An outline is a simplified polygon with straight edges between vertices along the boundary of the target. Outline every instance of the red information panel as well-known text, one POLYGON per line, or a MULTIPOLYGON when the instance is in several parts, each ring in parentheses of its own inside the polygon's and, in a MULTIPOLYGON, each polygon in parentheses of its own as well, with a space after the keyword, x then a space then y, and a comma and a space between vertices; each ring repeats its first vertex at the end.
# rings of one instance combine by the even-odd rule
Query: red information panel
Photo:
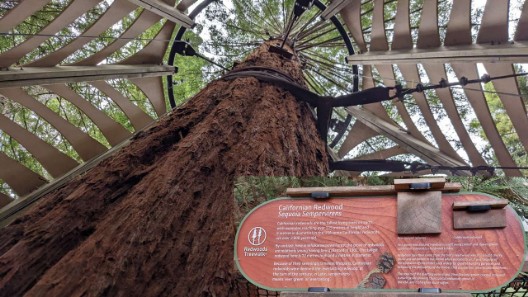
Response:
POLYGON ((235 242, 235 260, 242 273, 257 286, 271 290, 282 290, 313 287, 327 287, 333 289, 384 289, 415 290, 419 288, 440 288, 445 291, 490 291, 509 282, 520 270, 524 257, 524 232, 516 213, 508 206, 506 210, 507 227, 490 229, 453 230, 452 205, 454 201, 469 201, 490 200, 489 196, 478 194, 444 194, 442 198, 442 230, 440 234, 419 236, 397 236, 397 197, 339 198, 318 201, 309 199, 277 199, 261 205, 252 211, 240 225, 235 242))

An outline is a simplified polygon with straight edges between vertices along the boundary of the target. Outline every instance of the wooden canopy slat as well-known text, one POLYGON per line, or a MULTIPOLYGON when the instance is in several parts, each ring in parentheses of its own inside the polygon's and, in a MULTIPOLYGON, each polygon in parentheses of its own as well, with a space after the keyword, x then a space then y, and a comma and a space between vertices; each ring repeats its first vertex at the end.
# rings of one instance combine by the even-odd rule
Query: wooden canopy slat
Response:
POLYGON ((321 18, 325 20, 327 20, 333 17, 334 16, 341 10, 346 6, 350 4, 353 1, 345 0, 333 0, 321 14, 321 18))
POLYGON ((45 67, 54 66, 60 63, 70 55, 89 42, 95 39, 113 25, 122 19, 135 9, 138 7, 126 0, 116 0, 104 13, 101 17, 84 32, 79 36, 63 47, 27 65, 33 67, 45 67))
POLYGON ((372 24, 371 36, 370 47, 369 51, 385 51, 389 49, 385 31, 384 12, 384 0, 374 0, 374 6, 372 24))
POLYGON ((366 52, 367 48, 362 31, 361 20, 361 1, 348 1, 349 5, 345 6, 340 12, 341 15, 347 27, 350 32, 353 39, 355 41, 361 52, 366 52))
POLYGON ((136 38, 147 29, 153 25, 162 18, 155 14, 148 11, 142 11, 140 15, 136 19, 133 24, 128 27, 126 31, 121 34, 116 40, 94 54, 78 62, 72 63, 72 65, 83 66, 87 66, 96 65, 108 57, 131 41, 131 39, 136 38))
POLYGON ((93 122, 101 131, 110 144, 110 145, 114 146, 120 143, 130 137, 131 133, 120 124, 116 122, 108 116, 102 111, 94 107, 90 102, 83 98, 66 85, 62 84, 55 84, 46 86, 47 89, 70 102, 90 118, 93 122))
POLYGON ((7 205, 13 201, 15 200, 6 195, 0 192, 0 209, 7 205))
MULTIPOLYGON (((338 152, 338 156, 342 158, 351 150, 358 145, 363 142, 380 134, 369 128, 359 121, 356 121, 350 130, 345 139, 338 152)), ((363 73, 364 77, 363 82, 362 89, 366 89, 370 88, 374 86, 373 80, 373 76, 371 68, 368 64, 363 69, 363 73)), ((370 111, 387 120, 388 119, 390 120, 385 110, 379 102, 374 104, 369 104, 364 107, 370 111), (380 109, 381 106, 382 112, 380 109)))
MULTIPOLYGON (((522 99, 516 77, 511 77, 509 78, 500 79, 492 81, 492 83, 512 123, 518 136, 526 151, 528 152, 528 118, 525 104, 522 99)), ((493 77, 511 75, 515 73, 514 70, 513 65, 504 63, 486 63, 484 65, 489 75, 493 77)))
POLYGON ((522 12, 517 25, 514 38, 515 41, 528 41, 528 30, 525 28, 528 28, 528 2, 525 2, 523 6, 522 12))
POLYGON ((381 150, 367 154, 359 156, 353 159, 354 160, 386 160, 392 157, 403 154, 407 154, 408 152, 403 148, 399 145, 397 145, 392 147, 381 150))
MULTIPOLYGON (((414 97, 417 104, 425 121, 433 136, 440 150, 447 155, 461 162, 463 162, 462 158, 458 155, 451 145, 447 140, 442 130, 438 125, 437 121, 434 117, 430 109, 430 107, 425 97, 424 93, 419 93, 419 92, 412 95, 414 97)), ((407 82, 415 82, 413 87, 420 83, 420 76, 417 67, 414 65, 407 64, 398 65, 402 75, 407 82)))
POLYGON ((182 0, 177 4, 176 9, 177 9, 182 12, 184 12, 191 6, 198 1, 196 0, 182 0))
POLYGON ((0 19, 0 27, 3 32, 6 32, 10 31, 25 20, 30 16, 44 7, 50 0, 33 0, 29 1, 27 0, 25 1, 19 1, 17 5, 3 16, 0 19))
MULTIPOLYGON (((388 114, 384 106, 379 102, 364 105, 364 108, 375 114, 379 117, 389 122, 393 121, 388 114)), ((364 90, 375 87, 374 79, 374 75, 372 71, 372 67, 369 65, 363 65, 363 76, 364 76, 363 80, 362 89, 364 90)))
POLYGON ((193 20, 186 15, 182 13, 169 3, 174 3, 174 1, 145 0, 127 0, 133 3, 166 19, 169 21, 187 28, 192 28, 195 24, 193 20))
MULTIPOLYGON (((430 143, 418 129, 404 105, 401 101, 393 101, 398 111, 398 113, 401 117, 405 125, 408 132, 414 137, 423 142, 430 144, 430 143)), ((396 83, 396 79, 393 70, 392 66, 388 65, 376 65, 375 67, 378 71, 383 80, 385 85, 390 86, 394 86, 396 83)))
POLYGON ((154 121, 151 117, 116 90, 110 85, 104 81, 97 81, 89 83, 98 89, 107 96, 114 101, 125 114, 129 119, 132 125, 136 131, 143 128, 154 121))
POLYGON ((417 48, 432 48, 437 47, 441 45, 440 40, 438 25, 438 0, 424 0, 420 22, 417 43, 417 48))
POLYGON ((173 32, 175 27, 174 23, 166 22, 153 40, 152 40, 143 48, 141 50, 130 57, 117 64, 131 64, 163 64, 163 58, 166 50, 169 43, 169 40, 173 32))
POLYGON ((361 143, 380 134, 371 129, 360 121, 356 121, 349 130, 349 131, 338 151, 338 157, 342 158, 348 154, 351 150, 361 143))
POLYGON ((160 77, 147 77, 149 78, 133 79, 129 80, 137 86, 138 86, 141 91, 146 95, 153 107, 159 117, 167 112, 167 107, 166 103, 164 99, 164 89, 163 84, 160 77))
MULTIPOLYGON (((477 84, 472 87, 463 89, 467 98, 470 103, 483 130, 494 151, 500 165, 506 167, 515 167, 516 165, 512 157, 509 153, 496 127, 491 115, 480 85, 481 84, 477 84)), ((452 63, 451 65, 457 77, 478 77, 477 65, 452 63)), ((521 170, 514 169, 509 170, 505 170, 506 176, 522 176, 521 170)))
POLYGON ((47 180, 40 176, 21 164, 17 161, 9 157, 2 152, 0 152, 0 164, 3 164, 0 167, 0 179, 7 183, 9 186, 17 195, 22 196, 26 195, 46 184, 47 180))
POLYGON ((394 34, 391 46, 391 50, 397 50, 408 49, 412 48, 412 40, 410 26, 409 0, 400 0, 397 4, 397 10, 395 18, 394 30, 394 34))
POLYGON ((444 42, 444 46, 461 45, 469 45, 472 43, 471 30, 471 0, 458 0, 453 2, 452 9, 450 15, 449 21, 447 25, 446 36, 444 42))
POLYGON ((397 143, 411 153, 425 160, 432 165, 465 166, 466 164, 445 154, 438 149, 431 145, 423 142, 415 138, 391 123, 385 121, 379 118, 375 115, 359 107, 348 107, 347 111, 372 129, 392 140, 397 143))
POLYGON ((82 159, 85 161, 89 160, 103 153, 107 150, 102 144, 92 138, 87 134, 73 125, 28 94, 20 88, 6 88, 0 89, 0 93, 12 100, 21 104, 27 108, 33 111, 49 123, 65 137, 82 159))
POLYGON ((76 19, 100 2, 100 0, 84 0, 82 1, 72 1, 64 11, 50 23, 38 33, 44 36, 39 35, 31 37, 22 43, 1 54, 0 55, 0 67, 8 67, 14 64, 25 55, 33 50, 45 41, 50 38, 49 35, 55 34, 65 27, 66 27, 76 19))
POLYGON ((0 114, 0 129, 19 143, 44 167, 49 174, 55 178, 60 177, 77 166, 79 166, 77 162, 65 154, 60 151, 55 147, 49 144, 14 122, 2 114, 0 114))
POLYGON ((477 43, 481 44, 486 43, 502 43, 508 41, 508 25, 509 1, 499 1, 495 0, 493 1, 487 1, 477 37, 477 43))
MULTIPOLYGON (((345 156, 348 152, 361 143, 375 136, 380 134, 364 125, 362 122, 356 121, 345 139, 338 152, 338 155, 341 157, 345 156)), ((375 114, 386 121, 390 122, 394 121, 388 116, 387 112, 381 103, 372 103, 364 106, 364 108, 375 114)), ((366 89, 374 87, 373 74, 370 65, 365 65, 363 69, 363 74, 364 76, 362 89, 366 89)))
MULTIPOLYGON (((468 132, 463 123, 453 98, 452 94, 448 88, 441 88, 435 90, 454 128, 457 135, 473 166, 487 165, 481 154, 476 148, 470 137, 468 132)), ((422 64, 431 82, 435 83, 440 82, 441 79, 446 79, 447 77, 443 64, 422 64)))

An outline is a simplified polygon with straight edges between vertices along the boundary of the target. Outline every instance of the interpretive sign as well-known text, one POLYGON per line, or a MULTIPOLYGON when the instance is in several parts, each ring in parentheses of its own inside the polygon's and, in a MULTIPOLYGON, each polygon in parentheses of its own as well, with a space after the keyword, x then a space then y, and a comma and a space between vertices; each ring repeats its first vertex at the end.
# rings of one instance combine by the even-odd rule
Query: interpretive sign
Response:
POLYGON ((235 242, 235 260, 243 275, 257 286, 271 290, 303 289, 311 287, 327 287, 333 289, 382 289, 415 290, 419 288, 440 288, 444 291, 489 291, 508 282, 519 272, 524 260, 524 233, 519 219, 510 206, 506 207, 506 228, 454 230, 453 225, 453 213, 452 206, 455 201, 477 201, 494 199, 484 194, 442 194, 442 226, 440 234, 420 235, 397 235, 397 196, 355 198, 335 198, 324 200, 282 198, 270 201, 254 209, 240 225, 235 242))

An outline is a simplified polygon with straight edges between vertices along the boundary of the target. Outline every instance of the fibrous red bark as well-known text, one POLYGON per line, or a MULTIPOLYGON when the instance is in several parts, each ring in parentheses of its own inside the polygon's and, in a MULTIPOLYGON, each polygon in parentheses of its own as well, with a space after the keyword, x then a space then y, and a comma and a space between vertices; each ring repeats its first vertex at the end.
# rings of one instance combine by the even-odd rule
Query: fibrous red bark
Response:
MULTIPOLYGON (((239 78, 231 81, 218 80, 213 82, 186 104, 161 119, 157 125, 139 134, 132 143, 113 156, 63 187, 45 196, 28 213, 3 230, 0 235, 0 296, 99 296, 104 295, 133 296, 232 296, 236 272, 233 261, 234 220, 233 182, 238 175, 285 175, 298 176, 325 175, 328 170, 324 143, 319 139, 311 111, 286 91, 253 78, 239 78)), ((297 60, 288 61, 268 52, 265 44, 238 66, 259 65, 279 69, 301 82, 302 74, 297 60)))

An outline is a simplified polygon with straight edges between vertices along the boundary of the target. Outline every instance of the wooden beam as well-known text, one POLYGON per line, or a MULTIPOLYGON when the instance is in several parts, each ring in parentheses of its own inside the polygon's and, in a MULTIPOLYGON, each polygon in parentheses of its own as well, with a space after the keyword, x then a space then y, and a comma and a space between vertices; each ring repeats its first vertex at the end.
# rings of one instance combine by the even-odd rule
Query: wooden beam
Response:
MULTIPOLYGON (((411 153, 425 160, 430 160, 439 165, 450 166, 465 166, 467 165, 445 154, 435 147, 419 140, 403 131, 397 126, 381 119, 372 113, 358 107, 350 107, 346 110, 357 119, 373 130, 384 135, 397 143, 411 153)), ((464 171, 463 174, 467 174, 464 171)))
POLYGON ((432 48, 426 50, 416 49, 401 51, 377 51, 365 53, 366 54, 348 56, 348 62, 351 64, 391 64, 410 63, 414 64, 423 63, 440 63, 463 62, 478 62, 480 63, 505 61, 515 63, 528 63, 528 44, 517 42, 513 44, 484 45, 456 46, 432 48))
POLYGON ((22 196, 27 195, 37 189, 48 182, 42 177, 28 168, 1 152, 0 153, 0 179, 7 183, 8 185, 17 195, 22 196))
POLYGON ((67 66, 45 67, 24 67, 20 69, 12 69, 0 71, 0 88, 19 86, 44 85, 61 83, 78 82, 93 81, 110 79, 148 77, 170 75, 174 73, 174 66, 158 65, 99 65, 97 66, 67 66))
POLYGON ((186 15, 182 13, 175 8, 167 4, 157 0, 128 0, 131 2, 139 6, 168 20, 181 25, 187 28, 191 28, 195 25, 194 21, 186 15))
MULTIPOLYGON (((325 187, 316 187, 294 188, 286 188, 286 195, 293 198, 298 197, 310 197, 312 192, 329 192, 331 197, 340 196, 342 197, 347 196, 358 196, 393 195, 398 192, 394 185, 382 185, 378 186, 347 186, 325 187)), ((440 191, 445 192, 459 192, 461 189, 461 183, 446 183, 440 191)))

